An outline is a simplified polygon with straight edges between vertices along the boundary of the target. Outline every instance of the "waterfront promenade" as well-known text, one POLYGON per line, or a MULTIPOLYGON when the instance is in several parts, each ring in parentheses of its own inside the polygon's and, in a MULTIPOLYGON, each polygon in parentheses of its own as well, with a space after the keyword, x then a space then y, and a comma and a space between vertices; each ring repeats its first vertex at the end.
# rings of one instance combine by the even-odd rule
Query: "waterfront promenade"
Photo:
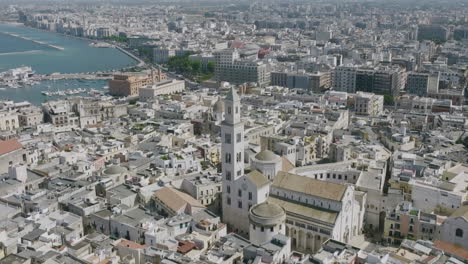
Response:
POLYGON ((145 65, 145 62, 141 59, 130 52, 118 46, 115 46, 116 50, 117 49, 123 53, 136 60, 139 64, 136 66, 141 67, 145 65))

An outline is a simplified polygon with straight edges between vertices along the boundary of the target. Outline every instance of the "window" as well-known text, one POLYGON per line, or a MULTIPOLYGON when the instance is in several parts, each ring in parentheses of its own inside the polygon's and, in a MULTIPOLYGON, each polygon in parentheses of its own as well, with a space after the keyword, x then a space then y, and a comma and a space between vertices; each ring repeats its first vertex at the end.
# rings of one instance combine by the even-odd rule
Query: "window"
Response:
POLYGON ((231 180, 231 172, 230 171, 226 171, 226 180, 231 180))
POLYGON ((240 201, 238 201, 238 208, 240 208, 241 210, 242 206, 242 202, 240 201))
POLYGON ((264 227, 261 227, 261 232, 264 232, 264 227))
POLYGON ((225 162, 229 164, 231 163, 231 154, 230 153, 226 153, 225 158, 225 162))
POLYGON ((230 205, 231 205, 231 199, 229 196, 227 199, 227 204, 230 205))
POLYGON ((237 162, 241 162, 242 157, 242 153, 240 152, 236 154, 236 160, 237 162))
POLYGON ((230 186, 227 186, 227 192, 228 194, 231 193, 231 189, 230 186))
POLYGON ((463 230, 459 228, 457 228, 455 232, 456 237, 461 237, 462 239, 463 235, 463 230))
POLYGON ((274 231, 274 227, 271 227, 270 230, 272 233, 274 231))
POLYGON ((242 139, 241 134, 242 133, 238 133, 236 136, 236 142, 241 142, 242 139))
POLYGON ((238 192, 238 196, 241 197, 242 197, 242 190, 239 189, 238 192))
POLYGON ((252 200, 252 192, 249 192, 248 195, 248 199, 251 200, 252 200))
POLYGON ((231 134, 227 133, 225 135, 225 143, 230 144, 231 144, 231 134))
POLYGON ((227 108, 228 112, 227 110, 228 114, 230 114, 232 113, 232 108, 230 107, 227 108))
POLYGON ((241 176, 241 170, 238 170, 237 172, 237 176, 241 176))

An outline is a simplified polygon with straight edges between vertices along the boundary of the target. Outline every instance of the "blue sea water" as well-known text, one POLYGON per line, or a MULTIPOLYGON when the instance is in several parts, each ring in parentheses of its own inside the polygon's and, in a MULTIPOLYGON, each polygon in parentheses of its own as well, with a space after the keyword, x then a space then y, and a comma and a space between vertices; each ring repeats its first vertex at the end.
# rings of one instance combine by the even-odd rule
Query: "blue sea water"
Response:
MULTIPOLYGON (((11 36, 6 34, 0 33, 0 55, 10 54, 13 53, 31 51, 40 51, 50 49, 49 47, 30 41, 18 38, 18 37, 11 36)), ((4 61, 4 58, 1 58, 0 61, 4 61)))
MULTIPOLYGON (((56 49, 27 40, 5 34, 0 34, 0 72, 10 69, 23 66, 31 66, 36 73, 43 74, 48 74, 57 72, 64 73, 78 73, 102 71, 106 71, 124 68, 138 64, 134 59, 114 48, 97 48, 89 46, 89 41, 81 39, 65 36, 55 33, 38 30, 20 26, 0 24, 0 32, 7 32, 63 48, 63 50, 56 49)), ((19 101, 28 100, 36 104, 42 103, 45 99, 41 91, 50 89, 51 83, 47 82, 41 82, 40 84, 25 88, 11 89, 0 89, 0 99, 11 99, 19 101)), ((86 81, 77 83, 81 84, 85 84, 85 88, 101 89, 107 83, 103 81, 86 81)), ((56 87, 53 89, 65 90, 69 86, 78 81, 59 81, 52 83, 56 87)))

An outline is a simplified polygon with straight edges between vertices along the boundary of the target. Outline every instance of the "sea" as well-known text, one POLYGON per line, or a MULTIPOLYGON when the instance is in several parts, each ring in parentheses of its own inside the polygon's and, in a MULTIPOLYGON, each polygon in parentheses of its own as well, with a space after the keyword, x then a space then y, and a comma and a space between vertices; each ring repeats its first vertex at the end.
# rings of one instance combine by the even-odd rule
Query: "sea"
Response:
MULTIPOLYGON (((0 24, 0 32, 6 32, 63 48, 63 50, 55 49, 46 45, 39 44, 32 41, 2 33, 0 33, 0 72, 6 71, 10 69, 25 66, 30 66, 37 74, 66 73, 81 73, 103 71, 116 70, 136 65, 138 62, 132 58, 118 50, 113 48, 98 48, 89 46, 90 42, 86 40, 25 27, 20 25, 0 24)), ((103 80, 59 80, 55 81, 42 81, 38 84, 19 88, 12 88, 0 87, 0 100, 4 99, 17 101, 18 102, 26 100, 34 104, 38 105, 47 100, 53 99, 58 97, 47 97, 40 92, 45 91, 52 91, 73 89, 80 88, 103 90, 107 86, 107 81, 103 80)))

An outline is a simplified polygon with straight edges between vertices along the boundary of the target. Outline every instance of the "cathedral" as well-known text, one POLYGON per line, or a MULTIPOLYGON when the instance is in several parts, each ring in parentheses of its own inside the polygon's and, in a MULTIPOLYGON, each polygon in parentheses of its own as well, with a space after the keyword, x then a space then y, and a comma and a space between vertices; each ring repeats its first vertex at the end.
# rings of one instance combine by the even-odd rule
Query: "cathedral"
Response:
MULTIPOLYGON (((223 222, 227 224, 230 231, 234 232, 246 237, 252 236, 249 232, 249 212, 252 206, 259 204, 258 208, 275 208, 279 206, 284 209, 286 216, 286 228, 282 229, 291 240, 292 249, 304 252, 315 253, 323 242, 330 238, 347 243, 361 233, 366 201, 366 194, 355 190, 353 185, 331 182, 300 175, 289 173, 281 166, 282 158, 269 151, 263 151, 251 158, 252 170, 248 173, 244 174, 244 143, 244 125, 241 119, 241 107, 240 98, 235 89, 231 89, 226 96, 224 103, 224 119, 221 124, 222 150, 222 173, 223 177, 222 192, 222 202, 223 222)), ((254 232, 254 239, 261 237, 264 228, 254 232)))

